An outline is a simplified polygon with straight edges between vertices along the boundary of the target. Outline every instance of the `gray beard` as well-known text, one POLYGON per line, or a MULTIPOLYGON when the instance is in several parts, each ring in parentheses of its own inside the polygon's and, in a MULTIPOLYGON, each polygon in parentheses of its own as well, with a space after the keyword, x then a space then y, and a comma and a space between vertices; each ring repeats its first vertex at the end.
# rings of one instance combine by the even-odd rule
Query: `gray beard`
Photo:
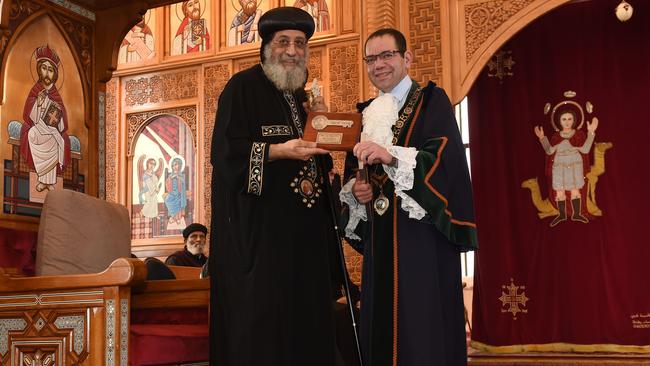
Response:
MULTIPOLYGON (((307 69, 306 65, 309 55, 309 51, 305 50, 305 56, 302 60, 298 59, 296 66, 290 70, 285 69, 278 58, 272 58, 272 51, 269 45, 267 45, 264 52, 265 56, 265 60, 262 67, 265 74, 280 91, 293 91, 304 87, 307 79, 307 69)), ((281 58, 285 55, 279 57, 281 58)))

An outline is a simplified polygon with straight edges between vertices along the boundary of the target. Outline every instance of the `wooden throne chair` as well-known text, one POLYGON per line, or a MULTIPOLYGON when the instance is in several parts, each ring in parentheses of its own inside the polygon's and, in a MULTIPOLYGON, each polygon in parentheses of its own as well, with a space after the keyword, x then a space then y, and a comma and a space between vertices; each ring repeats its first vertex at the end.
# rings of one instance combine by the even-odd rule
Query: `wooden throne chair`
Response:
MULTIPOLYGON (((118 365, 207 364, 209 344, 208 329, 209 280, 194 278, 154 281, 147 281, 147 268, 141 260, 130 257, 130 225, 128 211, 123 206, 106 202, 81 193, 64 190, 48 192, 43 208, 38 239, 35 277, 15 277, 0 269, 0 365, 102 365, 109 366, 118 365)), ((188 277, 186 270, 181 277, 188 277)))

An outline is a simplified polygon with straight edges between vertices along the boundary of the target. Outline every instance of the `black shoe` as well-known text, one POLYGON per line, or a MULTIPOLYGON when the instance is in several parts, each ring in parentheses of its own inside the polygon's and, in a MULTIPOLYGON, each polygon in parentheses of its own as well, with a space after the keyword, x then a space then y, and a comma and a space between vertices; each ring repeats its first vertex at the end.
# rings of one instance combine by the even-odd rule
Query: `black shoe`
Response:
POLYGON ((558 216, 556 216, 550 224, 550 228, 555 226, 559 223, 563 221, 567 220, 566 211, 566 201, 557 201, 558 210, 559 212, 558 216))
POLYGON ((581 222, 583 223, 587 223, 590 221, 580 213, 582 208, 581 203, 581 198, 579 197, 571 200, 573 212, 571 219, 573 221, 581 222))

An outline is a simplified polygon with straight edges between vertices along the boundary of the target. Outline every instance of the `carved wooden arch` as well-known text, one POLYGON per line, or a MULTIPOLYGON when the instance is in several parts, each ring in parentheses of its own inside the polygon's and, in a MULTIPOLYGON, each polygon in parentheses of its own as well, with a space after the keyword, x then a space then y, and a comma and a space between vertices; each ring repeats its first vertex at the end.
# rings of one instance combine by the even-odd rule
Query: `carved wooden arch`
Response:
POLYGON ((33 13, 20 22, 11 36, 7 43, 2 56, 2 64, 0 67, 0 100, 4 103, 4 88, 6 71, 6 67, 9 55, 8 51, 12 48, 19 38, 24 30, 43 17, 48 17, 59 31, 66 43, 73 57, 76 67, 68 72, 75 71, 79 73, 81 81, 84 98, 84 124, 86 128, 91 129, 90 123, 92 114, 92 106, 90 96, 92 88, 91 83, 87 75, 84 71, 81 55, 77 51, 73 42, 58 18, 50 9, 41 9, 33 13))
POLYGON ((97 12, 97 18, 96 27, 103 31, 96 34, 96 43, 101 46, 97 48, 96 57, 97 76, 100 82, 105 83, 109 81, 112 77, 112 73, 116 70, 119 50, 121 43, 128 32, 133 26, 139 22, 150 7, 147 2, 139 1, 135 1, 126 5, 97 12))
POLYGON ((443 14, 449 14, 449 22, 443 31, 448 35, 446 43, 451 56, 446 63, 445 82, 453 104, 459 103, 468 93, 471 87, 491 57, 509 40, 522 29, 546 13, 558 7, 567 3, 572 0, 446 0, 442 10, 443 14), (473 18, 486 23, 477 37, 476 22, 473 18), (489 10, 499 9, 498 17, 489 17, 495 14, 489 10), (502 9, 507 2, 507 10, 502 9))

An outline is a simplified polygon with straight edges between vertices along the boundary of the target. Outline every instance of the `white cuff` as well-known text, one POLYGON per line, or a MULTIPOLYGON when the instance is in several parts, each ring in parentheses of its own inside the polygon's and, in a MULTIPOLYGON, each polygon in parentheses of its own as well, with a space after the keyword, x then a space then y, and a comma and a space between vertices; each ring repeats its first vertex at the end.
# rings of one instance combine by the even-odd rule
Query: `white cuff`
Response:
POLYGON ((386 148, 390 154, 397 159, 397 166, 391 166, 384 164, 383 165, 384 170, 388 176, 393 182, 395 186, 395 191, 404 191, 412 189, 414 178, 414 169, 416 166, 416 162, 417 150, 412 147, 390 146, 386 148))
POLYGON ((390 154, 397 159, 397 166, 383 165, 384 170, 388 176, 394 183, 396 195, 402 199, 401 208, 409 214, 409 218, 420 220, 426 215, 426 211, 412 198, 403 192, 413 188, 414 180, 414 170, 417 164, 416 159, 417 151, 414 147, 390 146, 387 149, 390 154))
POLYGON ((402 191, 396 192, 397 196, 401 198, 401 208, 405 211, 409 213, 409 218, 420 220, 426 215, 426 211, 412 198, 402 191))
POLYGON ((365 206, 358 203, 352 192, 352 187, 357 179, 352 177, 342 188, 339 194, 340 202, 347 204, 349 208, 349 219, 345 229, 345 236, 353 240, 362 240, 359 236, 354 233, 355 230, 361 220, 367 221, 367 218, 365 206))

